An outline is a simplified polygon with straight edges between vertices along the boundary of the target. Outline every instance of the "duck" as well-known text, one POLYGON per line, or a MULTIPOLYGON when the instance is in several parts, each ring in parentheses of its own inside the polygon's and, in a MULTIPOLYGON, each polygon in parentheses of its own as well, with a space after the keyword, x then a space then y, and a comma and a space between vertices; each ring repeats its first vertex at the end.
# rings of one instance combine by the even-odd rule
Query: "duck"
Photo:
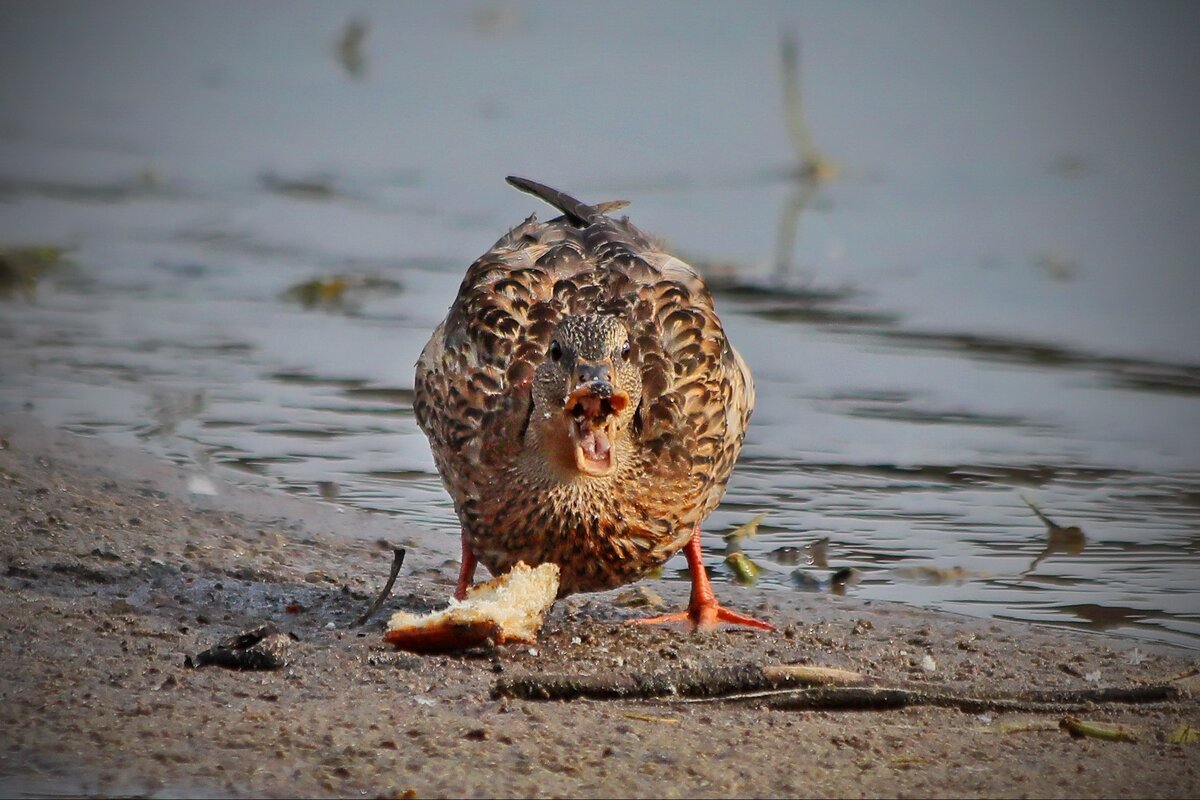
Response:
POLYGON ((534 213, 502 237, 468 268, 444 320, 435 328, 416 365, 413 408, 461 526, 461 564, 454 597, 464 598, 480 562, 494 575, 505 574, 520 561, 533 567, 550 561, 560 567, 558 596, 606 590, 640 580, 682 550, 690 572, 691 592, 686 611, 630 621, 645 624, 683 622, 695 630, 726 623, 773 631, 772 624, 730 610, 717 601, 701 555, 701 524, 720 503, 744 440, 755 401, 754 381, 744 359, 730 343, 701 275, 623 217, 609 215, 629 204, 623 200, 590 205, 533 180, 510 176, 507 183, 554 207, 561 215, 542 223, 534 213))

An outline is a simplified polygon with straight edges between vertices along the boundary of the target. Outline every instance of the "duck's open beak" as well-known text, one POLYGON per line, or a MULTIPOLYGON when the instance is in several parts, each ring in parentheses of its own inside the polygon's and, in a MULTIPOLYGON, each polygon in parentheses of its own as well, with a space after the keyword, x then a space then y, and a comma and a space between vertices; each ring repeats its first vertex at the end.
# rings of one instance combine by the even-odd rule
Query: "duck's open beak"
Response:
POLYGON ((618 431, 616 425, 617 418, 629 403, 628 394, 616 388, 610 380, 611 368, 607 365, 580 365, 575 369, 576 387, 568 395, 565 405, 566 426, 574 448, 575 464, 581 473, 595 477, 607 475, 613 468, 613 449, 618 431))

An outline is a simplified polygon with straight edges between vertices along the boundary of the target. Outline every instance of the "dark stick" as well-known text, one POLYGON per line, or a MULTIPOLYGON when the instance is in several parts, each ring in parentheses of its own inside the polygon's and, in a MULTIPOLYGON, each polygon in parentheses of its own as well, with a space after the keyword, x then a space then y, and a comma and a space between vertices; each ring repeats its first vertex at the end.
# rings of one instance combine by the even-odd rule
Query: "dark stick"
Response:
POLYGON ((363 624, 382 606, 392 589, 405 557, 406 549, 399 547, 393 547, 394 556, 389 577, 381 592, 366 612, 356 619, 350 627, 357 627, 363 624))
POLYGON ((669 696, 708 697, 771 687, 779 685, 764 679, 761 666, 751 664, 735 667, 701 670, 687 670, 670 674, 631 673, 624 675, 535 675, 499 679, 492 690, 493 697, 515 697, 525 699, 567 700, 580 698, 597 699, 651 698, 669 696))
POLYGON ((863 676, 848 671, 802 665, 764 665, 748 663, 734 666, 683 670, 672 673, 631 673, 623 675, 534 675, 499 679, 492 690, 493 697, 516 697, 526 699, 639 699, 670 696, 691 697, 712 697, 781 687, 836 683, 841 684, 862 682, 863 676))
POLYGON ((1011 711, 1034 713, 1062 713, 1091 705, 1166 702, 1182 697, 1180 688, 1168 684, 1071 690, 1032 691, 1009 695, 979 695, 951 690, 933 691, 903 687, 859 686, 847 687, 777 688, 809 681, 784 678, 776 667, 748 664, 735 667, 653 674, 635 673, 624 675, 533 675, 501 679, 493 686, 492 697, 513 697, 535 700, 568 700, 585 698, 597 700, 673 698, 681 702, 753 702, 777 709, 843 709, 880 710, 919 705, 950 707, 973 713, 1011 711))
POLYGON ((1177 687, 1161 684, 1155 685, 1074 690, 1031 691, 1013 695, 974 695, 964 692, 950 691, 936 692, 898 687, 826 687, 783 690, 739 697, 714 698, 710 701, 727 701, 734 700, 757 701, 769 708, 785 710, 887 710, 921 705, 958 709, 966 713, 1008 712, 1061 714, 1096 705, 1154 703, 1178 699, 1182 694, 1177 687))

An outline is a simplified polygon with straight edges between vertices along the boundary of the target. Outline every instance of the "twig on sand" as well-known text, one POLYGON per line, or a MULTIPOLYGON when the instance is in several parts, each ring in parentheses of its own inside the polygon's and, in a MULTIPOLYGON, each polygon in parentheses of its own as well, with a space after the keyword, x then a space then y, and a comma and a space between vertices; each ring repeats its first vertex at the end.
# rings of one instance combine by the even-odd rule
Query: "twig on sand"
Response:
POLYGON ((389 577, 385 585, 370 607, 352 623, 350 627, 358 627, 365 623, 383 604, 389 595, 405 558, 406 550, 400 547, 393 547, 393 560, 389 577))
POLYGON ((1138 736, 1137 731, 1127 726, 1115 725, 1082 720, 1072 716, 1065 716, 1060 720, 1059 727, 1073 738, 1082 738, 1086 737, 1095 738, 1107 741, 1128 742, 1138 742, 1138 736))
POLYGON ((856 672, 804 665, 772 665, 745 664, 732 667, 684 670, 674 673, 631 673, 623 675, 532 675, 499 679, 491 691, 494 697, 516 697, 526 699, 641 699, 671 696, 694 697, 715 697, 784 686, 845 684, 861 682, 865 678, 856 672))
POLYGON ((1059 714, 1099 705, 1157 703, 1179 699, 1183 694, 1175 686, 1160 685, 1069 690, 1032 691, 1013 694, 988 694, 978 695, 961 691, 932 691, 902 687, 871 686, 857 687, 827 687, 777 690, 685 702, 724 701, 753 701, 770 708, 784 710, 885 710, 916 706, 930 706, 956 709, 969 713, 1003 712, 1042 713, 1059 714))
POLYGON ((1167 702, 1186 696, 1178 687, 1166 684, 1068 690, 1031 691, 1014 694, 981 694, 949 689, 937 691, 899 686, 848 686, 865 680, 859 673, 800 665, 767 665, 747 664, 734 667, 686 670, 674 673, 611 675, 531 675, 500 679, 493 687, 492 696, 542 700, 670 699, 679 702, 751 702, 770 708, 792 710, 882 710, 924 705, 959 709, 971 713, 993 712, 1064 713, 1095 705, 1167 702))

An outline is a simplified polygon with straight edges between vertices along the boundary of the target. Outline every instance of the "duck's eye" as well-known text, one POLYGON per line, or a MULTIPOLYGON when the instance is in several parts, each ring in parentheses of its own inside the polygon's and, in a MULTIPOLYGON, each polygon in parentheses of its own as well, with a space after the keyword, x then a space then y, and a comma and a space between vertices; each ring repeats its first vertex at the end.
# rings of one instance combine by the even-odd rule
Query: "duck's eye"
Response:
POLYGON ((627 341, 621 346, 620 354, 622 359, 628 361, 631 355, 631 344, 627 341))
POLYGON ((549 355, 552 360, 556 362, 560 360, 562 355, 561 347, 557 341, 552 341, 549 348, 549 355))

